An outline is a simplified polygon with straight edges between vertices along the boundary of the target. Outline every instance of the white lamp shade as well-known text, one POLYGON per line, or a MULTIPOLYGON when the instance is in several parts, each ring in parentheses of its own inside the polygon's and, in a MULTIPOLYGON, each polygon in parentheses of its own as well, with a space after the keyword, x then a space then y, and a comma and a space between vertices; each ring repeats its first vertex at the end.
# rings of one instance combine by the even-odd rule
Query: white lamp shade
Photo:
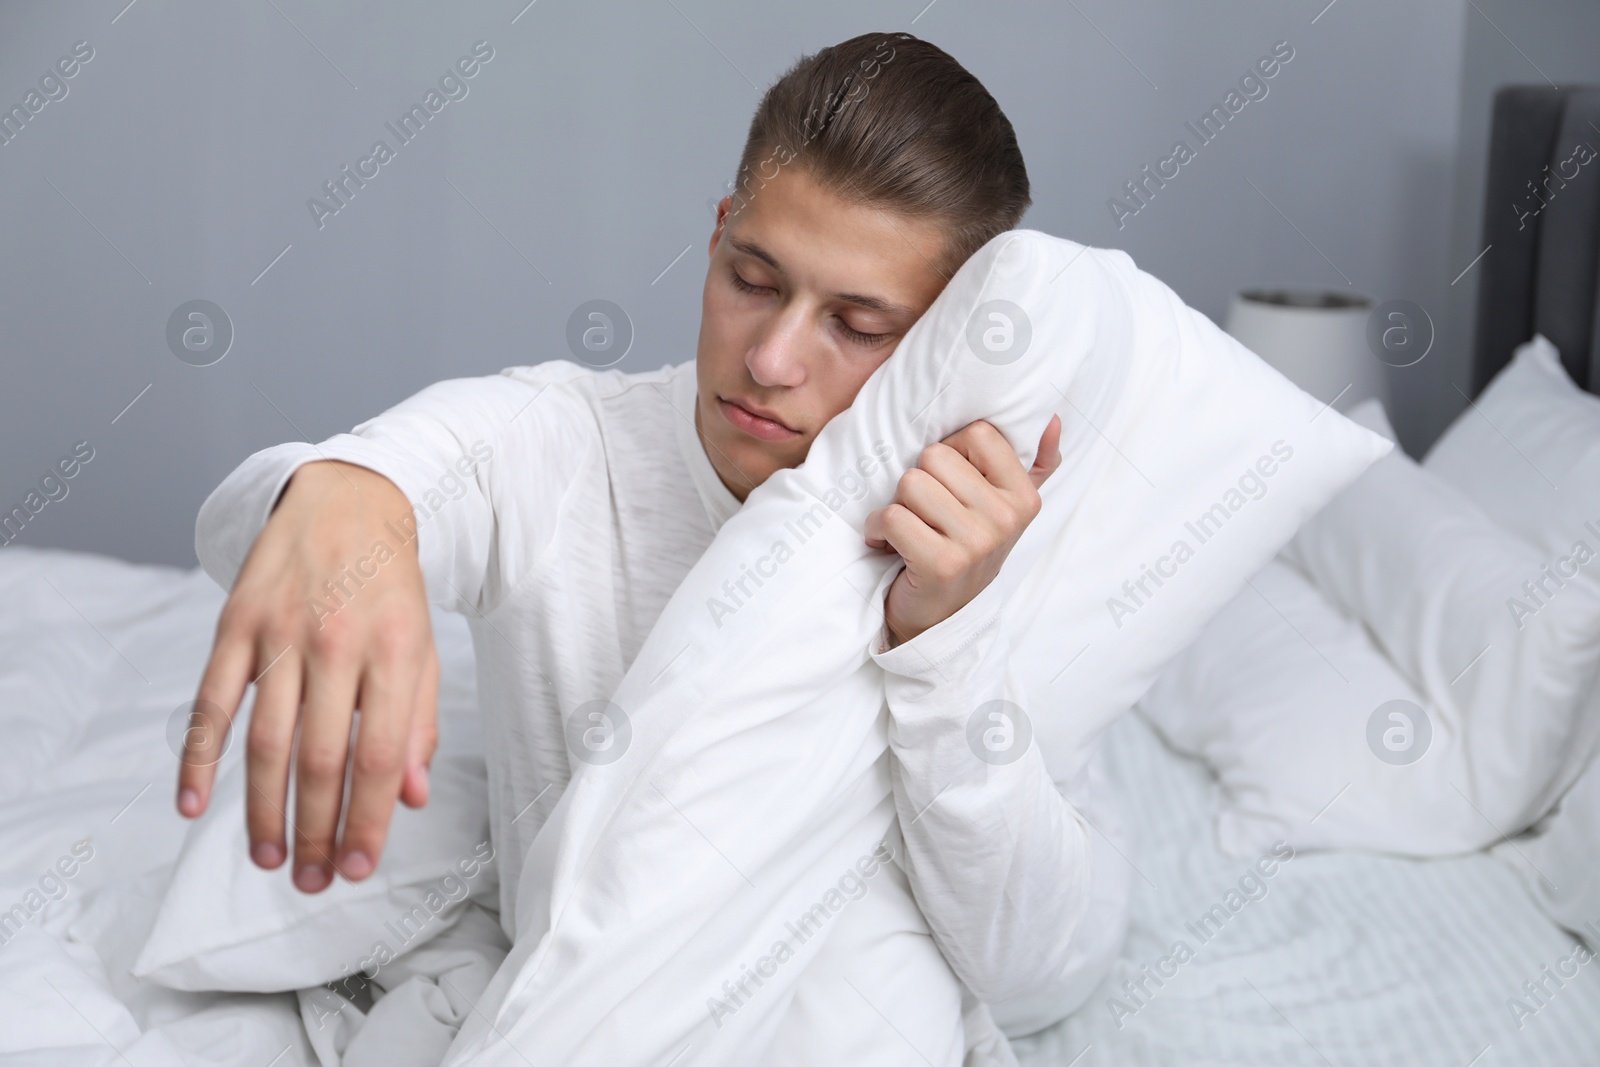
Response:
POLYGON ((1362 399, 1375 398, 1390 405, 1384 366, 1367 347, 1366 328, 1373 302, 1365 296, 1338 292, 1258 289, 1241 291, 1232 300, 1224 329, 1306 392, 1342 411, 1362 399))

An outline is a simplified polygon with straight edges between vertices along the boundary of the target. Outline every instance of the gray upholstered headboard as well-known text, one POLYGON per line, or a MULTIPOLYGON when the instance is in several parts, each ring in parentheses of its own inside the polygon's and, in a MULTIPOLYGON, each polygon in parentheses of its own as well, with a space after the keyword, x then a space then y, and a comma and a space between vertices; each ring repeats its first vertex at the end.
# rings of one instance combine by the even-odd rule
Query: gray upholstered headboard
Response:
POLYGON ((1475 396, 1508 361, 1514 348, 1539 332, 1554 342, 1573 381, 1591 393, 1600 393, 1600 212, 1600 86, 1555 87, 1545 86, 1501 86, 1494 99, 1484 217, 1483 246, 1493 246, 1480 265, 1473 360, 1473 392, 1475 396))

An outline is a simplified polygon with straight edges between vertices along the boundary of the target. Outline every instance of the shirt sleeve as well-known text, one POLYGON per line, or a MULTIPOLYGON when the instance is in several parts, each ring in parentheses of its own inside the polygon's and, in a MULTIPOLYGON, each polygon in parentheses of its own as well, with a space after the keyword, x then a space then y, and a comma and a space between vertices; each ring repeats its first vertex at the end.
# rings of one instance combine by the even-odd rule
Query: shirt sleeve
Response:
POLYGON ((887 629, 871 656, 885 670, 893 782, 909 880, 936 940, 956 973, 977 997, 990 1005, 1009 1036, 1038 1031, 1062 1017, 1082 998, 1084 959, 1078 936, 1093 896, 1089 826, 1057 787, 1036 744, 1008 665, 1009 647, 1000 620, 997 588, 992 584, 954 615, 907 642, 887 650, 887 629))
POLYGON ((598 434, 584 431, 585 407, 565 384, 584 370, 564 360, 531 367, 511 367, 495 375, 439 381, 347 432, 315 444, 293 441, 253 453, 208 496, 196 520, 196 553, 204 570, 225 589, 231 589, 247 555, 292 474, 305 463, 333 459, 367 468, 393 481, 411 503, 411 513, 388 517, 381 540, 392 550, 415 538, 430 603, 455 612, 490 611, 505 589, 512 588, 552 538, 559 501, 585 463, 597 460, 593 453, 598 434))

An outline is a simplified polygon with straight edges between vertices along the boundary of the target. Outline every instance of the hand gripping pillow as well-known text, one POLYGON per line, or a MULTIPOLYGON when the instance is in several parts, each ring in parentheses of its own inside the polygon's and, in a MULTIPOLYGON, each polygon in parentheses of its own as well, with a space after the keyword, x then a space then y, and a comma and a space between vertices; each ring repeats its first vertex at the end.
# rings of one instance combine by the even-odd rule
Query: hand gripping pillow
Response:
MULTIPOLYGON (((1133 703, 1161 667, 1312 512, 1392 446, 1303 393, 1118 251, 1097 250, 1027 229, 998 235, 968 260, 847 409, 820 432, 802 466, 772 475, 726 524, 674 594, 615 693, 594 694, 609 730, 609 762, 583 762, 528 853, 518 890, 515 946, 445 1062, 482 1064, 745 1063, 760 1058, 824 936, 799 937, 792 922, 831 898, 852 870, 867 870, 898 838, 889 778, 883 678, 868 653, 883 624, 883 596, 900 568, 898 556, 866 547, 861 529, 924 448, 979 418, 992 421, 1028 464, 1052 412, 1063 415, 1063 465, 1043 487, 1044 507, 996 576, 1027 682, 1021 724, 1063 768, 1081 764, 1086 743, 1133 703)), ((928 1062, 960 1063, 959 982, 927 939, 874 937, 855 920, 865 969, 896 972, 913 1002, 937 1005, 911 1025, 928 1062)), ((873 881, 875 922, 914 927, 917 907, 895 878, 873 881)), ((846 983, 832 990, 843 1012, 866 994, 846 983)))

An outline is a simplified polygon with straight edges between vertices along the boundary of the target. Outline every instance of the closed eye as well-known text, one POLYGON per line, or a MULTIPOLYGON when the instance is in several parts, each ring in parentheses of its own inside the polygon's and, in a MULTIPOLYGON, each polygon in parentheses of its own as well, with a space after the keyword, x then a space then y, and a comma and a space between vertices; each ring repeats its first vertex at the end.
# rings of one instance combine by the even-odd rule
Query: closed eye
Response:
POLYGON ((747 293, 753 293, 771 291, 770 287, 757 286, 747 281, 738 273, 737 269, 730 268, 730 276, 733 283, 740 290, 747 293))
POLYGON ((840 320, 840 328, 850 340, 856 343, 869 346, 878 344, 891 336, 887 333, 868 334, 855 330, 840 320))
MULTIPOLYGON (((851 342, 868 347, 880 344, 893 335, 886 333, 867 333, 853 329, 841 319, 839 323, 841 330, 851 342)), ((730 267, 729 274, 730 280, 736 288, 743 292, 752 294, 776 291, 769 287, 754 285, 742 277, 735 268, 730 267)))

